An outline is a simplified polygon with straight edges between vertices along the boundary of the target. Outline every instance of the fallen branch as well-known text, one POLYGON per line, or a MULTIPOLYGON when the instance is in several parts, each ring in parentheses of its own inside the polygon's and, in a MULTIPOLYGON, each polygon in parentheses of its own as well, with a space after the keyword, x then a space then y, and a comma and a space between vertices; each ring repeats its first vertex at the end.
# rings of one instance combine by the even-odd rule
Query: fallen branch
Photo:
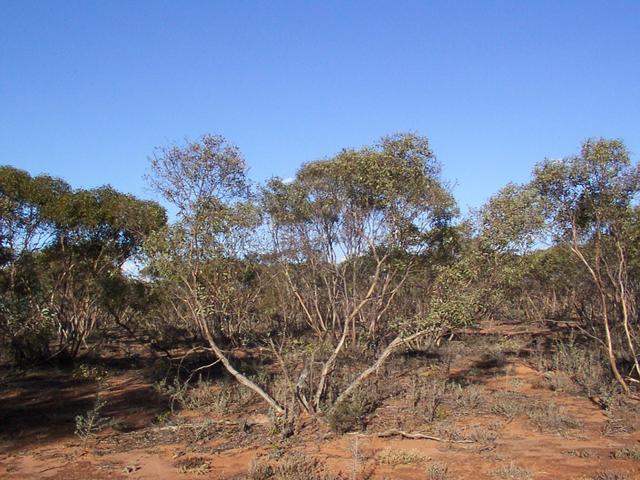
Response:
POLYGON ((413 439, 425 439, 435 441, 451 443, 476 443, 472 440, 461 440, 445 439, 416 432, 405 432, 397 429, 394 429, 379 433, 376 436, 382 438, 394 436, 400 436, 404 438, 413 439))

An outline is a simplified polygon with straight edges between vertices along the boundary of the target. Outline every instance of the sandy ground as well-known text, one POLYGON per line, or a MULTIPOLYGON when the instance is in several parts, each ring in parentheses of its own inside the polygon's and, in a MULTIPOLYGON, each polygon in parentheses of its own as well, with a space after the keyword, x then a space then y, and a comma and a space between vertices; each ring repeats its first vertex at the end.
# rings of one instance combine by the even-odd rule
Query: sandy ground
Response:
POLYGON ((77 380, 62 372, 39 372, 5 380, 0 388, 0 478, 25 479, 150 479, 201 478, 221 479, 244 478, 252 461, 274 458, 274 452, 303 452, 307 457, 319 460, 327 473, 347 479, 428 479, 434 464, 447 464, 449 479, 531 478, 536 479, 590 479, 600 472, 625 474, 627 479, 640 479, 640 459, 613 457, 624 448, 640 452, 640 433, 634 429, 635 413, 622 420, 607 415, 595 400, 582 395, 553 391, 548 386, 543 375, 525 360, 512 355, 501 367, 481 371, 470 369, 480 358, 464 358, 455 362, 449 373, 450 378, 472 379, 487 399, 506 392, 523 404, 522 411, 510 418, 486 408, 463 415, 452 412, 436 426, 416 419, 407 427, 407 397, 399 396, 388 399, 376 411, 365 432, 337 435, 309 417, 296 435, 284 440, 273 433, 262 405, 255 401, 244 415, 215 415, 183 410, 168 424, 158 423, 158 417, 166 408, 139 370, 123 371, 108 378, 104 395, 107 404, 105 415, 119 418, 120 428, 109 427, 84 444, 73 433, 75 415, 90 408, 97 392, 95 382, 77 380), (551 404, 579 421, 580 426, 553 431, 537 428, 526 414, 529 405, 551 404), (382 437, 378 434, 406 428, 414 432, 430 433, 441 440, 403 438, 398 434, 382 437))

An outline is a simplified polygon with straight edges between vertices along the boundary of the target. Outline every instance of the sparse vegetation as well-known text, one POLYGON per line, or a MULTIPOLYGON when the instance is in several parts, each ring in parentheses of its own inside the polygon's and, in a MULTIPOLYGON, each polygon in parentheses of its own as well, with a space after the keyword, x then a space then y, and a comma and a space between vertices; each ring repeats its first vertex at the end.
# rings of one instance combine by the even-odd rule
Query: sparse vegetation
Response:
POLYGON ((456 412, 472 412, 477 410, 484 405, 485 401, 484 397, 485 395, 481 388, 476 385, 470 385, 465 387, 458 384, 453 384, 451 387, 453 391, 455 407, 456 407, 456 412))
POLYGON ((414 380, 412 388, 413 405, 416 409, 422 415, 426 422, 430 423, 445 418, 447 414, 447 409, 444 403, 448 387, 446 379, 429 377, 418 376, 414 380))
POLYGON ((485 427, 475 427, 468 435, 470 439, 481 444, 491 444, 495 442, 498 438, 498 432, 494 429, 489 428, 485 427))
POLYGON ((493 480, 640 480, 640 1, 463 1, 0 0, 0 480, 493 480))
POLYGON ((176 376, 170 381, 166 378, 154 383, 154 388, 158 394, 168 399, 173 412, 176 406, 188 409, 195 409, 218 414, 231 413, 241 411, 244 405, 252 399, 252 392, 237 385, 225 383, 218 385, 199 379, 193 386, 187 382, 183 382, 176 376))
MULTIPOLYGON (((637 429, 636 398, 640 377, 635 330, 640 289, 640 212, 636 199, 640 192, 640 174, 619 140, 587 140, 578 155, 536 165, 530 183, 506 186, 474 213, 462 218, 427 138, 411 133, 383 137, 378 143, 305 164, 287 181, 275 177, 260 185, 251 182, 241 151, 221 136, 207 135, 188 143, 155 150, 148 181, 172 208, 171 222, 161 206, 105 187, 89 190, 73 189, 62 180, 0 167, 0 356, 10 369, 47 366, 69 381, 59 389, 81 388, 85 397, 105 388, 126 389, 123 379, 132 370, 143 378, 141 398, 155 405, 144 422, 108 421, 100 394, 87 414, 51 413, 71 424, 84 444, 109 424, 118 442, 183 443, 185 451, 176 456, 175 468, 186 475, 210 475, 217 453, 236 445, 270 451, 250 464, 249 479, 326 479, 347 477, 330 474, 319 458, 293 449, 298 437, 340 441, 340 435, 395 436, 456 446, 470 444, 476 456, 494 455, 510 437, 511 425, 539 434, 569 435, 582 427, 575 404, 562 404, 568 395, 583 395, 583 403, 606 414, 601 433, 619 437, 637 429), (136 260, 135 274, 125 271, 136 260)), ((348 478, 375 478, 376 469, 417 468, 432 480, 451 479, 450 463, 435 463, 419 449, 377 448, 364 462, 358 436, 350 445, 348 478)), ((497 479, 533 479, 534 473, 510 463, 491 472, 497 479)), ((610 460, 640 460, 640 452, 628 447, 612 451, 610 460)), ((578 448, 564 453, 590 462, 592 453, 578 448)), ((114 393, 115 408, 124 411, 127 400, 114 393)))

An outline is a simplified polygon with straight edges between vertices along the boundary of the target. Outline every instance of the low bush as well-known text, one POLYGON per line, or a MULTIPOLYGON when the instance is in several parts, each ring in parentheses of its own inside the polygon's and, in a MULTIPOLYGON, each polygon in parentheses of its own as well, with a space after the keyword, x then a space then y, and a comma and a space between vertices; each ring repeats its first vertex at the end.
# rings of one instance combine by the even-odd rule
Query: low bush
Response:
POLYGON ((358 389, 353 395, 336 405, 327 413, 326 418, 328 424, 331 429, 338 433, 344 433, 357 430, 361 431, 365 429, 367 424, 367 417, 379 406, 379 401, 374 394, 368 392, 363 389, 358 389))

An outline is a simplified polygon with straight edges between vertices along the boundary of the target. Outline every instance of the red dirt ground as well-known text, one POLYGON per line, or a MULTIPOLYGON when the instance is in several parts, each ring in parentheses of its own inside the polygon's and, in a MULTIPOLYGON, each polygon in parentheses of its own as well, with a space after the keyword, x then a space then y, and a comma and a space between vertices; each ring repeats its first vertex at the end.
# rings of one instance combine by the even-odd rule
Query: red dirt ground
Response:
MULTIPOLYGON (((91 407, 97 387, 94 382, 73 379, 70 374, 53 370, 8 377, 0 385, 0 478, 23 479, 149 479, 202 478, 221 479, 244 478, 252 460, 261 457, 266 459, 275 450, 300 451, 323 462, 328 472, 348 478, 428 480, 428 469, 434 462, 447 463, 451 479, 527 478, 500 476, 499 469, 514 466, 525 468, 533 479, 591 479, 600 471, 625 473, 627 479, 640 479, 640 459, 614 459, 613 453, 623 448, 640 451, 640 432, 611 427, 612 421, 597 404, 584 396, 553 391, 545 385, 545 377, 524 359, 512 355, 499 370, 488 375, 475 376, 474 380, 487 398, 497 392, 512 392, 526 404, 552 403, 578 419, 583 426, 560 432, 541 432, 523 413, 508 419, 488 411, 452 417, 445 422, 446 429, 464 434, 480 428, 496 433, 496 441, 459 443, 393 436, 381 438, 378 433, 391 427, 406 409, 406 398, 390 398, 377 410, 366 432, 335 435, 317 422, 307 418, 307 426, 286 441, 271 433, 265 410, 257 401, 245 415, 216 415, 187 411, 179 412, 173 425, 163 425, 153 421, 165 408, 140 370, 133 369, 110 375, 104 388, 107 405, 105 415, 120 419, 126 431, 105 430, 85 445, 73 434, 75 416, 91 407), (201 471, 180 470, 180 460, 196 457, 209 466, 201 471), (389 453, 400 455, 410 453, 408 463, 393 465, 382 460, 389 453), (247 434, 239 426, 246 423, 251 427, 247 434)), ((456 360, 448 374, 458 378, 475 375, 470 367, 480 359, 469 357, 456 360)), ((411 431, 433 432, 432 426, 418 424, 411 431)))

